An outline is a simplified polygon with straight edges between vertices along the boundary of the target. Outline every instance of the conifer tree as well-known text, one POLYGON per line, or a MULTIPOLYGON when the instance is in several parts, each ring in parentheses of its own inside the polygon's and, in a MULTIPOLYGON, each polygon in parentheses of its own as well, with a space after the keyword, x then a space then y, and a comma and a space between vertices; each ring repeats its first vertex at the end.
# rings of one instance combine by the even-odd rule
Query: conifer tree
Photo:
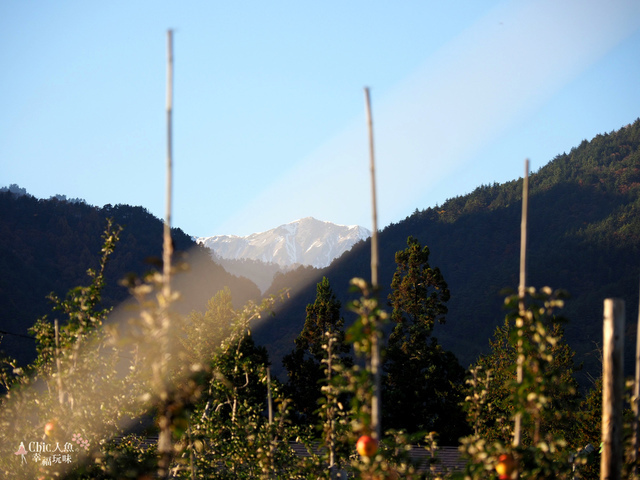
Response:
POLYGON ((322 360, 326 355, 326 350, 322 347, 326 341, 326 333, 335 334, 337 338, 335 350, 338 354, 347 354, 350 347, 344 342, 344 320, 340 315, 341 302, 337 300, 332 290, 328 279, 324 277, 317 285, 317 294, 314 303, 307 305, 305 324, 300 334, 295 340, 295 349, 283 358, 283 364, 288 372, 288 381, 286 385, 286 392, 292 399, 302 421, 315 423, 316 417, 315 412, 318 408, 318 401, 321 396, 321 381, 325 378, 322 360))
POLYGON ((383 396, 384 428, 401 428, 411 432, 436 430, 441 436, 441 442, 450 443, 466 432, 466 423, 460 405, 465 371, 452 353, 444 350, 432 335, 435 322, 444 323, 447 310, 446 303, 450 296, 447 284, 439 269, 430 267, 428 246, 422 247, 417 239, 408 237, 407 248, 395 254, 397 268, 393 278, 389 304, 393 308, 391 318, 395 325, 388 342, 384 367, 386 374, 383 396))

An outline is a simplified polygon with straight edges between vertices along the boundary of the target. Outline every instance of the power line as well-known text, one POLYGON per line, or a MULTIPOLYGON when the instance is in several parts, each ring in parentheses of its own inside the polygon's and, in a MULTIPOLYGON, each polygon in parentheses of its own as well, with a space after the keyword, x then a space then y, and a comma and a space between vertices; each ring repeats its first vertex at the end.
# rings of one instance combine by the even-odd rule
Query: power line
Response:
POLYGON ((20 334, 9 332, 2 330, 0 330, 0 335, 10 335, 29 339, 36 340, 36 337, 20 334))

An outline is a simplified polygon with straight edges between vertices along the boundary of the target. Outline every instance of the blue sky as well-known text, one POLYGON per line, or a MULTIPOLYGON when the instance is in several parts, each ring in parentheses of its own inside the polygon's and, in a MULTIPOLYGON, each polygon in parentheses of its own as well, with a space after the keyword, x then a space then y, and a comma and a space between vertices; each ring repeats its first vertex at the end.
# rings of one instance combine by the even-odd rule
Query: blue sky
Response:
POLYGON ((533 172, 585 139, 620 128, 640 117, 640 3, 635 0, 410 1, 273 1, 269 2, 169 1, 50 2, 6 0, 0 3, 0 51, 2 106, 0 117, 0 187, 16 183, 41 199, 60 193, 96 205, 124 203, 144 206, 159 218, 164 218, 165 162, 166 30, 175 28, 173 225, 194 236, 253 233, 307 216, 338 223, 371 226, 363 86, 371 87, 378 173, 379 228, 486 183, 503 182, 522 176, 524 158, 530 158, 533 172))

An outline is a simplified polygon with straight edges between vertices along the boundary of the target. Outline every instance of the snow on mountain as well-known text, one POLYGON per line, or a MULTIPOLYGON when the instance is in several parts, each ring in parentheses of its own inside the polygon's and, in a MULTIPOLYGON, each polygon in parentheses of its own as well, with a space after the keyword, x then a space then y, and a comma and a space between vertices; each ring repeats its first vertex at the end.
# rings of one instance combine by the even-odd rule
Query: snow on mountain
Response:
POLYGON ((367 238, 372 234, 368 229, 358 226, 344 226, 318 220, 310 216, 260 233, 255 233, 247 236, 221 235, 196 238, 197 242, 209 248, 219 257, 227 259, 250 259, 279 264, 284 267, 296 264, 308 265, 320 268, 328 266, 333 260, 341 255, 359 241, 367 238))

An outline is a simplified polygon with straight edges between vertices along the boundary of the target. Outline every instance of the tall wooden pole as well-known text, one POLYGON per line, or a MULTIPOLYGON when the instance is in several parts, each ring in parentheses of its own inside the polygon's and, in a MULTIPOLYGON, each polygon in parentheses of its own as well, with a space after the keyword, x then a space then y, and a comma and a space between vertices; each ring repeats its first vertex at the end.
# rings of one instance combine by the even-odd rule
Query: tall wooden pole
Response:
POLYGON ((373 287, 377 289, 378 283, 378 246, 377 223, 377 204, 376 187, 375 164, 375 156, 373 130, 370 95, 369 87, 365 87, 366 117, 368 132, 369 143, 370 163, 371 192, 372 208, 372 230, 371 253, 371 282, 373 287))
POLYGON ((159 462, 158 467, 158 477, 163 478, 169 478, 169 471, 173 450, 171 427, 172 419, 168 408, 169 404, 167 381, 167 364, 169 353, 169 330, 170 326, 169 307, 171 295, 171 264, 173 249, 171 237, 172 180, 172 114, 173 92, 173 30, 167 30, 167 93, 166 104, 167 126, 167 155, 166 208, 163 241, 163 270, 162 291, 163 303, 159 328, 160 348, 160 366, 157 372, 157 382, 156 386, 159 390, 160 402, 160 427, 158 443, 159 462))
MULTIPOLYGON (((369 142, 371 186, 372 210, 371 264, 371 282, 374 294, 377 298, 378 286, 378 240, 377 217, 376 182, 375 171, 375 158, 370 93, 369 88, 365 87, 364 91, 365 95, 366 114, 369 142)), ((379 325, 373 325, 372 331, 371 372, 374 379, 374 387, 372 396, 371 413, 371 424, 372 432, 377 440, 381 438, 380 425, 380 349, 378 333, 379 325)))
POLYGON ((604 300, 603 337, 603 375, 602 424, 602 440, 601 469, 600 480, 617 480, 621 479, 623 458, 622 437, 623 418, 622 418, 624 389, 623 370, 624 327, 625 321, 625 304, 623 300, 610 298, 604 300))
POLYGON ((528 205, 529 183, 529 159, 525 159, 525 169, 523 181, 523 193, 521 221, 521 238, 520 261, 519 290, 519 296, 521 300, 524 299, 526 284, 526 259, 527 239, 528 229, 527 225, 528 221, 528 205))
POLYGON ((172 144, 172 115, 173 93, 173 34, 172 30, 168 30, 167 35, 167 54, 168 58, 167 67, 167 87, 166 110, 167 133, 166 194, 166 201, 164 231, 163 254, 163 273, 165 294, 170 294, 170 288, 171 261, 173 250, 171 238, 172 191, 172 157, 173 153, 172 144))
MULTIPOLYGON (((525 310, 526 272, 526 260, 527 238, 529 178, 529 159, 525 159, 525 171, 523 180, 522 201, 521 228, 520 270, 519 285, 518 291, 519 299, 519 314, 516 325, 521 336, 524 325, 525 310)), ((522 434, 522 414, 517 411, 514 421, 514 432, 513 445, 516 447, 520 445, 522 434)), ((518 339, 518 346, 517 371, 517 382, 522 384, 523 378, 523 363, 522 340, 518 339)))

